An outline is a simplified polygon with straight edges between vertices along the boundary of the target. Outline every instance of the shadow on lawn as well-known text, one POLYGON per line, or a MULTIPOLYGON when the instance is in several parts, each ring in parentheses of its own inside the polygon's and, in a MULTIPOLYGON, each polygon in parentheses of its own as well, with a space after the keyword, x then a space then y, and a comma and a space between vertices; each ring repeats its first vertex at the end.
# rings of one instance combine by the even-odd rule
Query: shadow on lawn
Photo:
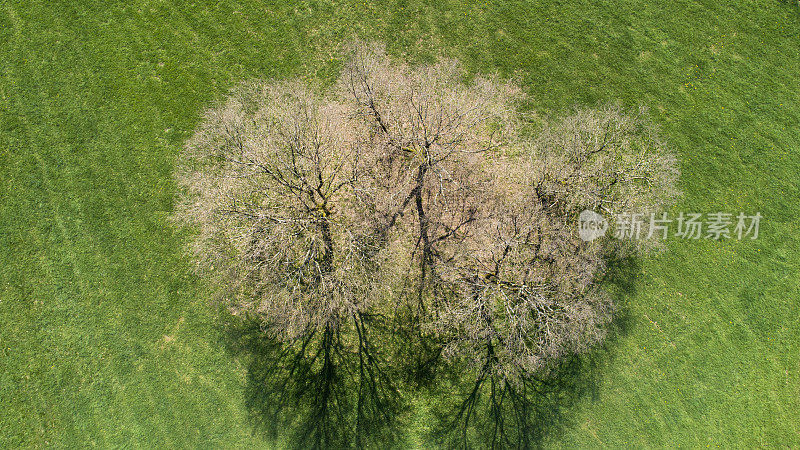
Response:
MULTIPOLYGON (((547 376, 531 377, 516 385, 505 383, 489 374, 481 376, 456 364, 435 364, 435 369, 425 371, 427 379, 419 379, 419 371, 410 377, 408 364, 388 364, 392 361, 412 360, 410 348, 386 349, 389 345, 404 347, 402 341, 379 341, 377 336, 389 334, 386 325, 375 318, 363 317, 354 319, 346 333, 331 329, 312 335, 293 345, 282 344, 270 338, 256 321, 227 317, 224 321, 227 348, 247 365, 246 404, 257 431, 265 433, 281 447, 314 448, 373 447, 409 447, 411 409, 405 393, 414 393, 430 414, 417 428, 423 439, 448 448, 527 448, 541 446, 546 437, 572 425, 570 413, 581 398, 596 398, 600 382, 598 366, 614 355, 612 351, 598 351, 569 359, 547 376)), ((617 302, 635 292, 639 266, 635 260, 627 259, 612 263, 607 283, 617 302)), ((613 347, 614 335, 626 334, 630 322, 623 308, 618 314, 614 331, 606 346, 613 347)))
MULTIPOLYGON (((466 380, 464 368, 453 366, 438 376, 439 380, 429 393, 430 398, 438 398, 431 410, 436 421, 428 434, 429 439, 448 448, 488 447, 493 448, 529 448, 542 446, 546 437, 573 425, 570 414, 577 402, 584 398, 597 399, 600 381, 598 367, 608 363, 608 358, 613 358, 614 341, 618 336, 626 334, 631 322, 626 309, 620 308, 615 317, 615 321, 605 351, 596 351, 567 359, 549 375, 526 378, 517 385, 506 384, 489 374, 474 376, 466 380)), ((640 269, 637 259, 627 258, 614 260, 610 266, 605 283, 617 305, 621 305, 623 297, 633 295, 636 290, 636 282, 640 269)))
POLYGON ((257 321, 230 317, 226 319, 226 347, 247 364, 247 382, 245 390, 245 402, 257 431, 263 432, 281 448, 326 448, 373 447, 384 448, 401 445, 404 441, 404 420, 409 409, 396 385, 398 377, 385 362, 386 358, 381 347, 373 338, 373 333, 378 325, 375 318, 359 315, 341 329, 330 327, 307 336, 290 345, 270 338, 257 321))

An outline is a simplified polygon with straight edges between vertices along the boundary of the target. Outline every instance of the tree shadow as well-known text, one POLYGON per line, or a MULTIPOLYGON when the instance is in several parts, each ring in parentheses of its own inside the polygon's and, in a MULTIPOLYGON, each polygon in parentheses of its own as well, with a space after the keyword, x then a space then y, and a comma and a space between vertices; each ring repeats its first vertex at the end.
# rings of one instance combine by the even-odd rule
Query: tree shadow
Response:
POLYGON ((455 367, 449 371, 447 381, 438 385, 432 396, 441 400, 431 409, 436 421, 427 437, 438 445, 449 448, 529 448, 541 446, 545 437, 568 424, 568 413, 578 400, 588 395, 595 396, 598 384, 595 370, 596 356, 574 357, 560 365, 557 369, 545 376, 527 377, 514 384, 504 382, 491 374, 480 374, 468 381, 464 379, 464 373, 470 373, 462 367, 455 367))
MULTIPOLYGON (((583 399, 597 400, 601 380, 599 368, 613 358, 614 343, 619 336, 627 334, 632 319, 623 306, 616 313, 612 332, 603 349, 569 358, 546 375, 529 377, 514 385, 503 382, 490 373, 480 373, 458 364, 443 364, 438 346, 421 335, 419 329, 377 316, 357 315, 344 324, 311 333, 290 344, 269 337, 269 332, 255 319, 221 315, 225 348, 246 365, 245 404, 256 432, 262 433, 281 448, 379 448, 406 447, 410 445, 409 420, 411 415, 408 397, 401 392, 400 386, 411 386, 417 390, 432 416, 432 423, 423 433, 426 441, 448 448, 524 448, 541 447, 547 437, 574 425, 571 414, 576 404, 583 399)), ((618 305, 623 305, 622 299, 635 293, 640 267, 636 258, 612 260, 604 283, 618 305)))
POLYGON ((295 342, 285 343, 273 339, 257 320, 228 316, 223 319, 225 343, 228 350, 247 365, 245 404, 255 429, 283 448, 385 448, 402 445, 406 438, 403 430, 408 411, 408 404, 395 385, 396 377, 383 359, 377 336, 373 339, 373 331, 379 325, 373 318, 360 315, 354 316, 350 323, 310 333, 295 342))
MULTIPOLYGON (((432 400, 431 410, 436 420, 426 437, 441 446, 449 448, 531 448, 543 446, 546 438, 575 425, 571 415, 576 404, 583 399, 597 400, 601 381, 601 367, 608 364, 608 358, 613 358, 613 348, 618 337, 626 334, 631 324, 631 319, 627 310, 621 307, 617 310, 611 332, 603 348, 569 358, 547 374, 527 377, 515 384, 506 383, 491 373, 482 373, 457 364, 438 371, 439 380, 428 389, 427 394, 432 400), (472 374, 468 379, 464 374, 472 374)), ((640 266, 636 258, 614 258, 611 263, 604 283, 618 306, 622 304, 622 299, 636 292, 640 266)))

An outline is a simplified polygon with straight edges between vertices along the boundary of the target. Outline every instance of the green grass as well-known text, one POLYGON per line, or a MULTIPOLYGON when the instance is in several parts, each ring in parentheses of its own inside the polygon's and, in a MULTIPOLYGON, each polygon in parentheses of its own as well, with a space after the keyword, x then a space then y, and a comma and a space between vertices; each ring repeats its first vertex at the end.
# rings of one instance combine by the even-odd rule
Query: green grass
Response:
POLYGON ((564 112, 572 105, 619 99, 628 105, 647 104, 681 161, 684 198, 675 211, 763 213, 761 236, 757 241, 697 242, 670 241, 668 253, 643 262, 636 282, 622 303, 620 330, 600 354, 596 390, 572 407, 563 428, 547 442, 554 446, 800 446, 800 115, 800 12, 795 5, 768 0, 749 2, 681 1, 479 2, 466 6, 454 1, 395 1, 379 7, 369 2, 301 2, 293 6, 261 1, 215 2, 132 1, 32 2, 0 1, 0 429, 0 446, 116 446, 134 442, 144 447, 265 445, 248 423, 243 396, 245 370, 223 348, 204 284, 193 275, 181 248, 186 239, 167 222, 176 190, 171 175, 175 156, 199 120, 200 111, 239 80, 255 77, 336 76, 336 46, 353 33, 386 42, 391 53, 414 59, 442 50, 476 71, 518 72, 535 109, 543 114, 564 112))

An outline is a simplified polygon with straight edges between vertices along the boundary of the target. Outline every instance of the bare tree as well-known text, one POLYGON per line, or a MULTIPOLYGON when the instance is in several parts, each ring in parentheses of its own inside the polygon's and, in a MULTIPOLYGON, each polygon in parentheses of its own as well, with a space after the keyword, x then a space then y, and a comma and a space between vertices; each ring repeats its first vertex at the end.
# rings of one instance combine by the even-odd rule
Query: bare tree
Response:
POLYGON ((335 212, 350 197, 360 153, 358 124, 348 120, 340 105, 320 97, 300 83, 253 84, 241 85, 225 103, 208 111, 202 127, 188 144, 180 180, 189 193, 179 209, 179 217, 199 230, 193 249, 202 267, 228 287, 229 305, 234 311, 255 313, 269 320, 269 331, 286 340, 298 338, 315 329, 338 326, 342 319, 367 308, 371 283, 360 277, 368 277, 368 263, 362 258, 350 224, 335 212))
POLYGON ((523 95, 514 85, 491 78, 476 77, 470 84, 465 83, 466 74, 457 61, 444 60, 432 65, 412 67, 390 61, 381 46, 356 43, 353 47, 339 84, 341 97, 370 128, 372 138, 377 148, 360 184, 359 199, 368 210, 382 235, 393 234, 396 246, 414 263, 413 273, 420 306, 425 307, 424 290, 437 278, 434 261, 448 258, 443 244, 460 239, 463 228, 475 221, 480 213, 478 205, 488 186, 484 166, 488 153, 497 151, 513 137, 519 120, 514 105, 523 95))
MULTIPOLYGON (((611 256, 640 249, 608 238, 584 243, 577 234, 577 216, 584 208, 612 213, 625 210, 655 211, 669 205, 676 195, 677 171, 675 161, 642 110, 631 115, 618 106, 576 110, 571 116, 548 122, 534 139, 520 131, 528 125, 520 111, 521 89, 496 77, 472 77, 453 59, 414 67, 392 61, 381 46, 357 42, 348 49, 348 58, 337 85, 326 94, 299 83, 251 83, 240 86, 227 101, 208 111, 200 129, 186 146, 179 178, 187 193, 177 209, 180 221, 198 228, 192 247, 200 266, 223 287, 227 306, 236 314, 257 317, 268 335, 304 358, 320 358, 331 375, 349 359, 335 355, 358 354, 362 386, 387 385, 379 348, 370 342, 370 323, 392 324, 395 333, 406 333, 431 352, 418 363, 434 364, 443 356, 445 361, 469 364, 475 375, 474 392, 465 399, 454 423, 469 424, 477 393, 488 383, 496 406, 501 398, 528 399, 532 381, 555 368, 568 356, 582 353, 603 340, 615 306, 601 285, 611 256)), ((357 423, 367 420, 359 398, 357 423)))
POLYGON ((647 109, 643 107, 632 113, 624 111, 619 105, 613 104, 594 109, 579 109, 570 115, 547 125, 533 144, 529 154, 534 160, 536 181, 541 193, 559 202, 561 212, 572 213, 585 209, 591 209, 611 214, 623 211, 650 212, 668 207, 679 194, 676 186, 678 175, 677 162, 659 135, 659 130, 647 118, 647 109))
POLYGON ((269 341, 244 346, 258 353, 251 356, 250 375, 256 382, 252 389, 266 402, 251 407, 265 416, 258 421, 274 432, 295 426, 294 441, 299 447, 334 447, 364 443, 371 436, 393 429, 400 397, 381 364, 383 359, 371 331, 381 322, 372 305, 380 285, 372 280, 379 268, 371 256, 370 239, 358 233, 364 227, 354 209, 354 186, 364 150, 371 148, 361 140, 368 134, 360 122, 351 119, 342 105, 299 83, 281 82, 277 83, 250 83, 239 86, 225 102, 211 108, 184 152, 178 179, 186 193, 177 209, 177 219, 198 229, 192 248, 202 272, 214 280, 226 305, 233 314, 256 322, 269 341))
POLYGON ((579 110, 575 114, 548 125, 534 142, 526 143, 525 157, 507 159, 489 192, 480 202, 488 212, 469 226, 458 252, 460 259, 453 259, 448 269, 454 272, 453 280, 460 285, 460 295, 450 296, 432 325, 439 332, 454 328, 446 355, 470 355, 483 370, 497 370, 504 378, 512 381, 540 371, 566 354, 582 352, 602 340, 614 307, 599 284, 605 273, 607 260, 615 253, 635 251, 627 242, 610 239, 589 243, 580 239, 576 232, 578 214, 585 209, 603 210, 611 214, 622 211, 650 212, 666 207, 676 196, 677 170, 672 156, 644 118, 644 111, 629 116, 616 105, 594 110, 579 110))

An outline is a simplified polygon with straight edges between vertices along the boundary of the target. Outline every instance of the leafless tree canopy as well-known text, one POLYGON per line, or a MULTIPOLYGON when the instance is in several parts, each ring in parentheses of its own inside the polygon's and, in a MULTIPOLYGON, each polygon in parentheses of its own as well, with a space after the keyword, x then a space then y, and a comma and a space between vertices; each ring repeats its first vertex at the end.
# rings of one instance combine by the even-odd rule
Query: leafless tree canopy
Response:
POLYGON ((256 315, 270 335, 284 342, 296 342, 314 333, 338 330, 365 315, 390 315, 401 307, 413 310, 425 334, 441 341, 445 358, 468 362, 481 374, 513 386, 529 375, 548 370, 564 356, 585 351, 603 339, 614 308, 599 283, 611 253, 632 250, 609 238, 584 243, 577 234, 577 216, 584 208, 612 213, 624 210, 654 211, 669 205, 676 194, 676 162, 643 111, 628 112, 617 106, 578 110, 565 118, 548 122, 531 138, 530 125, 519 112, 521 89, 496 77, 470 77, 456 60, 442 60, 432 65, 410 66, 390 60, 380 45, 357 43, 351 46, 339 81, 325 92, 297 82, 257 82, 240 85, 226 101, 208 110, 202 125, 185 147, 178 178, 186 193, 177 209, 178 220, 198 230, 191 248, 201 268, 223 288, 226 304, 237 314, 256 315))

